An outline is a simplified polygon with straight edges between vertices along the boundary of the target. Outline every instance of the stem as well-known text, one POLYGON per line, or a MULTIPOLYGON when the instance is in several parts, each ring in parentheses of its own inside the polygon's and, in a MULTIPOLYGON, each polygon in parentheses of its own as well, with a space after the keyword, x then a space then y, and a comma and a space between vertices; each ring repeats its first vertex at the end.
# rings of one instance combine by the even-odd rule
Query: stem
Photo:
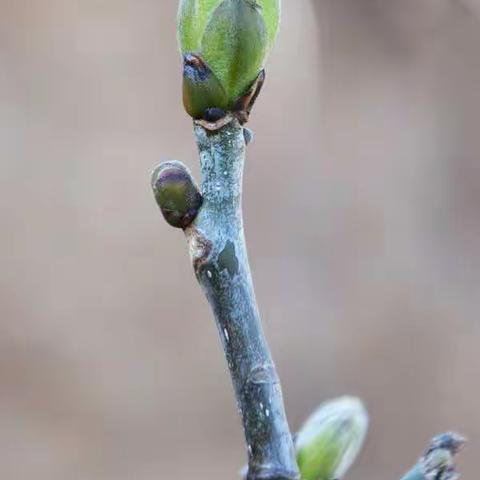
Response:
POLYGON ((408 473, 403 476, 401 480, 425 480, 425 477, 422 470, 421 466, 417 463, 408 473))
POLYGON ((232 379, 239 411, 242 419, 248 452, 248 480, 295 480, 299 478, 292 439, 286 418, 280 384, 262 328, 253 287, 244 237, 241 204, 243 171, 246 147, 243 128, 236 119, 220 130, 211 132, 195 124, 195 134, 201 160, 203 204, 194 221, 185 231, 196 276, 213 310, 232 379))
MULTIPOLYGON (((152 187, 158 204, 167 222, 185 231, 196 276, 212 307, 230 371, 248 448, 248 463, 247 480, 299 480, 300 476, 291 434, 287 423, 279 380, 262 329, 251 277, 244 238, 241 203, 243 171, 246 145, 251 137, 235 118, 213 133, 196 122, 195 133, 200 155, 202 175, 202 195, 185 165, 175 161, 165 162, 155 169, 152 176, 152 187)), ((462 436, 452 431, 434 437, 424 454, 402 480, 459 480, 454 458, 466 440, 462 436)))

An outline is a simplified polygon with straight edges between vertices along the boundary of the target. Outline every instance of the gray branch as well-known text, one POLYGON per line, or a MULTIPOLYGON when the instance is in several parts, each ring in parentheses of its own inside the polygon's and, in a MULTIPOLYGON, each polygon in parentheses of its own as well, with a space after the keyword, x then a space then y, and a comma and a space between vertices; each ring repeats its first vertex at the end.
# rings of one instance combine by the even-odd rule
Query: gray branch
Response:
MULTIPOLYGON (((211 131, 196 123, 195 134, 199 150, 202 175, 201 193, 187 168, 179 162, 174 161, 162 163, 153 173, 152 184, 157 201, 165 218, 170 225, 184 229, 195 274, 212 308, 229 368, 244 429, 248 454, 247 480, 298 480, 300 476, 293 443, 285 413, 280 384, 262 328, 251 277, 244 236, 242 216, 242 182, 246 145, 252 137, 235 118, 216 131, 211 131)), ((459 476, 454 463, 454 457, 464 442, 464 438, 454 432, 436 436, 425 453, 402 480, 457 480, 459 476)))
POLYGON ((457 480, 460 476, 456 469, 454 461, 454 457, 465 442, 465 439, 457 433, 449 432, 434 437, 424 455, 419 459, 417 463, 401 480, 457 480))
POLYGON ((292 438, 286 418, 280 384, 262 328, 251 277, 244 236, 242 214, 242 182, 246 144, 249 136, 237 120, 233 120, 217 131, 210 131, 195 123, 195 135, 199 150, 202 175, 201 202, 196 202, 196 186, 187 169, 177 162, 169 162, 156 169, 153 176, 153 188, 159 204, 165 217, 170 224, 184 228, 196 277, 212 307, 233 383, 237 404, 243 424, 248 454, 248 480, 297 480, 299 475, 292 438), (192 213, 193 208, 195 213, 193 222, 186 226, 184 222, 192 213))

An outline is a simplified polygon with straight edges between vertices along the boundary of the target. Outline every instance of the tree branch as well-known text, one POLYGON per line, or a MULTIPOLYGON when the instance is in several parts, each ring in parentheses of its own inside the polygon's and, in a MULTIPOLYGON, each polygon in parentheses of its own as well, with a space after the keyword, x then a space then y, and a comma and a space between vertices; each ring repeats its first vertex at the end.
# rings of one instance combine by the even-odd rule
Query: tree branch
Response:
MULTIPOLYGON (((236 118, 213 132, 196 122, 195 135, 199 150, 202 175, 201 194, 187 167, 179 162, 173 161, 163 163, 153 171, 152 185, 156 199, 166 220, 170 225, 183 229, 187 238, 190 254, 196 277, 206 295, 214 314, 233 383, 237 404, 243 424, 248 454, 247 480, 298 480, 300 476, 293 442, 286 418, 280 384, 262 328, 253 287, 244 237, 241 202, 242 198, 242 182, 246 145, 251 138, 251 133, 245 130, 236 118)), ((453 458, 466 440, 456 433, 445 433, 434 438, 425 453, 402 480, 455 480, 459 478, 453 458)), ((314 438, 314 447, 320 443, 322 451, 312 451, 318 469, 329 467, 323 460, 330 462, 333 444, 326 445, 314 438)), ((315 428, 326 428, 322 423, 315 428)), ((330 411, 326 418, 332 420, 330 411)))
POLYGON ((242 198, 242 182, 246 144, 250 136, 235 118, 220 130, 210 131, 196 123, 194 129, 200 155, 202 178, 202 202, 189 201, 196 198, 194 182, 186 168, 177 162, 163 164, 154 171, 152 183, 157 200, 167 221, 173 225, 184 228, 195 274, 213 310, 234 387, 237 404, 243 424, 248 454, 248 480, 297 480, 299 475, 292 438, 286 419, 280 384, 262 328, 253 287, 244 237, 241 202, 242 198), (182 222, 193 212, 192 207, 196 208, 193 222, 186 226, 182 222), (192 192, 184 201, 178 198, 178 192, 192 192))
POLYGON ((456 469, 454 458, 466 440, 460 435, 453 432, 449 432, 434 437, 424 455, 419 459, 417 463, 401 480, 457 480, 460 476, 456 469))

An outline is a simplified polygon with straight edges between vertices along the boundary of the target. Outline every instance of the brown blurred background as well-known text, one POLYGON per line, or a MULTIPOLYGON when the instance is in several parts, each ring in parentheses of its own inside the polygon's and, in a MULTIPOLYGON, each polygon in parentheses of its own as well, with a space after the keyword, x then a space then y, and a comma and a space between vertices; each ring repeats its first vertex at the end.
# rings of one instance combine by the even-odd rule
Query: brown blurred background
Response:
MULTIPOLYGON (((0 479, 5 480, 83 480, 234 479, 244 460, 244 448, 229 378, 211 315, 192 273, 182 234, 167 227, 155 206, 149 186, 149 172, 161 159, 180 158, 199 173, 190 123, 180 102, 180 62, 175 39, 176 0, 0 0, 0 479)), ((480 422, 480 323, 480 1, 469 0, 285 0, 281 35, 268 65, 268 81, 250 122, 257 135, 250 149, 245 181, 245 216, 251 261, 265 327, 281 377, 291 426, 295 430, 320 401, 346 393, 361 395, 372 414, 368 445, 349 479, 396 479, 417 458, 430 436, 451 427, 460 430, 472 439, 460 460, 464 478, 477 479, 480 422)))

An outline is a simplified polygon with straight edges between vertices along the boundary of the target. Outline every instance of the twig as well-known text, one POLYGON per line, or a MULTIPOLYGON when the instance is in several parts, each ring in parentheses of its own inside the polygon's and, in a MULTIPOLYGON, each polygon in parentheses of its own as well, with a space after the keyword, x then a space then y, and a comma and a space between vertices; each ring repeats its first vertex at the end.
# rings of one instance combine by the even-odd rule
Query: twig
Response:
MULTIPOLYGON (((248 454, 247 480, 298 480, 300 476, 291 434, 287 423, 279 380, 262 329, 254 293, 244 238, 241 203, 242 199, 242 181, 246 146, 252 135, 241 126, 237 119, 232 118, 230 122, 213 132, 195 122, 195 135, 199 150, 202 175, 202 187, 200 192, 187 168, 178 161, 163 162, 153 173, 152 184, 156 199, 168 224, 184 229, 195 274, 206 295, 214 314, 229 368, 244 429, 248 454)), ((457 433, 445 433, 434 438, 425 453, 402 480, 457 480, 459 476, 453 458, 466 440, 457 433)), ((328 466, 324 461, 332 462, 326 452, 331 455, 333 445, 326 446, 313 437, 313 447, 327 450, 312 453, 317 463, 319 454, 321 462, 314 468, 320 471, 328 466)))
MULTIPOLYGON (((192 262, 197 279, 202 287, 213 310, 233 383, 238 407, 242 419, 248 452, 248 480, 297 480, 299 476, 291 434, 287 423, 279 380, 262 329, 254 292, 244 238, 241 203, 242 195, 242 181, 246 142, 244 129, 237 120, 232 120, 229 124, 212 133, 196 123, 195 134, 200 154, 203 202, 193 222, 185 228, 192 262)), ((152 184, 158 200, 161 181, 156 170, 152 184)))
POLYGON ((424 455, 419 459, 417 463, 401 480, 457 480, 460 476, 456 469, 454 461, 454 457, 465 442, 465 439, 457 433, 449 432, 434 437, 424 455))

